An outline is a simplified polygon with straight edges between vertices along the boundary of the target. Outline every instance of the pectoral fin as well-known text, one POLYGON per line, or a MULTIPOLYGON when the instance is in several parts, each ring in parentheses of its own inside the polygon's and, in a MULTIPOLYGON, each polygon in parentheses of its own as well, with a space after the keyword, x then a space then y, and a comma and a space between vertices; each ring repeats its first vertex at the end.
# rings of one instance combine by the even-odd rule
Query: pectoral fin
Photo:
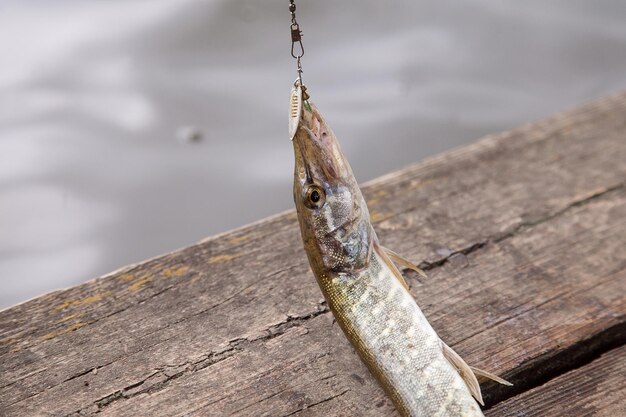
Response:
POLYGON ((425 272, 413 263, 409 261, 405 258, 397 253, 387 248, 382 248, 390 258, 395 262, 405 267, 413 270, 426 279, 427 276, 425 272))
POLYGON ((387 249, 375 243, 374 249, 376 252, 382 259, 390 269, 403 287, 408 291, 410 291, 410 289, 402 274, 389 257, 387 253, 387 249))
POLYGON ((461 357, 451 348, 442 341, 440 341, 444 356, 458 372, 468 387, 472 395, 480 404, 484 406, 484 404, 479 384, 473 371, 461 357))

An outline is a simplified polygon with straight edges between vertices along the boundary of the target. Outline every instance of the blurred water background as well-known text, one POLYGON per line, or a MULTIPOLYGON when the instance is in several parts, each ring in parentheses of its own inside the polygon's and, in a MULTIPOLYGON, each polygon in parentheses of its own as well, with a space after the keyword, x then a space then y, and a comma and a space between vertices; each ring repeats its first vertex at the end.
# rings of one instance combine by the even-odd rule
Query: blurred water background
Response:
MULTIPOLYGON (((292 207, 291 185, 293 157, 286 126, 288 94, 296 72, 290 54, 288 0, 235 0, 3 1, 0 5, 0 299, 0 309, 57 288, 69 286, 292 207)), ((571 0, 359 1, 301 0, 296 2, 306 50, 304 79, 314 99, 330 121, 361 182, 436 153, 626 87, 626 2, 622 0, 571 0)))

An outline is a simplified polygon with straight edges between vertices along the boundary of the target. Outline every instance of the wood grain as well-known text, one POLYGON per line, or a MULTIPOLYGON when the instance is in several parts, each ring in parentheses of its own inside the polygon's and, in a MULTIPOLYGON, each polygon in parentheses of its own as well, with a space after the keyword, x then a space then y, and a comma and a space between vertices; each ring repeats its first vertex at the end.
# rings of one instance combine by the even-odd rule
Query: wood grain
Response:
POLYGON ((588 416, 605 417, 626 416, 626 347, 622 346, 603 355, 598 359, 589 364, 560 376, 539 387, 523 393, 516 397, 499 404, 487 412, 485 416, 512 417, 570 416, 583 417, 588 416))
MULTIPOLYGON (((54 292, 0 312, 0 415, 109 415, 382 416, 395 415, 392 405, 358 359, 328 311, 306 262, 293 210, 68 289, 54 292)), ((440 336, 473 365, 504 375, 515 383, 514 389, 484 385, 489 407, 543 383, 624 343, 626 272, 626 93, 620 93, 540 122, 492 136, 373 181, 363 187, 382 244, 422 264, 430 272, 427 280, 406 272, 414 295, 440 336)))

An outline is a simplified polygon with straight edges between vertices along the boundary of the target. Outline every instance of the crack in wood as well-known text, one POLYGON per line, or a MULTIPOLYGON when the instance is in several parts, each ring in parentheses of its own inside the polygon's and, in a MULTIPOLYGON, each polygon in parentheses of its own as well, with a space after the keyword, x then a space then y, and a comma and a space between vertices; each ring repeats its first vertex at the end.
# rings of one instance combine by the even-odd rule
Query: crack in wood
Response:
MULTIPOLYGON (((186 374, 191 374, 214 365, 239 353, 245 351, 245 348, 254 343, 264 343, 284 334, 291 328, 303 326, 307 321, 326 313, 330 311, 323 301, 315 311, 298 316, 288 316, 286 320, 268 327, 265 331, 265 335, 253 338, 238 338, 230 340, 226 349, 204 355, 200 359, 173 365, 165 365, 155 370, 143 379, 95 401, 96 409, 90 412, 91 406, 71 413, 66 416, 91 415, 99 413, 105 408, 118 401, 132 398, 141 394, 149 394, 160 391, 166 388, 168 384, 186 374), (149 380, 158 380, 153 384, 148 384, 149 380), (176 370, 172 373, 168 373, 167 368, 176 370), (145 384, 146 388, 140 388, 145 384)), ((68 380, 88 374, 91 370, 72 376, 68 380)))
POLYGON ((542 356, 536 358, 528 363, 524 363, 515 368, 514 372, 503 376, 508 380, 514 383, 514 387, 505 387, 489 381, 483 386, 485 409, 489 409, 499 403, 544 384, 561 375, 584 366, 597 359, 604 354, 626 344, 626 316, 620 316, 619 323, 587 339, 582 340, 564 350, 547 352, 542 356))
MULTIPOLYGON (((418 265, 419 268, 426 271, 435 269, 441 267, 450 261, 454 257, 460 255, 468 255, 478 251, 490 244, 496 244, 513 237, 524 231, 552 220, 566 214, 571 210, 575 208, 581 207, 614 192, 624 188, 624 183, 621 183, 605 188, 584 198, 569 203, 563 207, 550 213, 539 216, 536 220, 530 221, 522 221, 509 230, 503 233, 487 237, 479 241, 471 243, 459 249, 452 251, 445 256, 433 261, 422 260, 418 265)), ((405 273, 412 271, 407 268, 400 269, 405 273)))
POLYGON ((331 401, 344 395, 349 392, 348 388, 340 393, 326 398, 324 399, 308 405, 306 405, 288 414, 281 416, 284 417, 289 417, 299 413, 306 410, 310 409, 327 402, 331 401))
POLYGON ((486 331, 497 327, 503 323, 516 319, 534 310, 561 298, 577 293, 590 291, 594 288, 607 283, 606 282, 610 280, 601 281, 589 287, 576 289, 572 291, 567 291, 559 293, 525 309, 518 311, 512 315, 505 317, 492 323, 479 331, 475 332, 455 341, 451 346, 456 346, 486 331))
MULTIPOLYGON (((471 243, 464 247, 457 250, 452 251, 446 256, 441 258, 434 261, 428 261, 424 260, 417 266, 421 269, 426 271, 435 269, 441 267, 450 261, 454 257, 460 255, 468 255, 477 251, 485 247, 489 243, 489 238, 476 242, 471 243)), ((403 272, 409 272, 410 270, 406 268, 402 268, 403 272)))
POLYGON ((605 188, 586 197, 572 202, 562 208, 543 215, 532 221, 523 221, 513 227, 512 229, 501 234, 490 238, 487 240, 497 243, 510 238, 522 232, 527 229, 547 222, 565 214, 575 208, 581 207, 603 197, 611 193, 624 188, 624 183, 618 183, 618 184, 605 188))
POLYGON ((234 346, 231 346, 223 350, 215 352, 211 352, 200 359, 176 366, 165 366, 154 371, 143 379, 95 401, 88 407, 78 410, 66 416, 91 415, 97 414, 117 401, 129 399, 142 394, 151 394, 165 389, 168 384, 184 375, 196 372, 214 365, 235 355, 240 349, 234 346), (165 368, 181 369, 170 373, 165 368), (97 408, 91 408, 94 404, 97 408))

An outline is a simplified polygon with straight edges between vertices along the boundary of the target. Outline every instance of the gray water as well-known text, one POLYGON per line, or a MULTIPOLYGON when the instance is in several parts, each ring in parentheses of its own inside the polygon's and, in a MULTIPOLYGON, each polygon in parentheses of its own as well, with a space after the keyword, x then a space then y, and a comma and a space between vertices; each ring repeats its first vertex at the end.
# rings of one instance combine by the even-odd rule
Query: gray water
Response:
MULTIPOLYGON (((66 287, 292 207, 292 152, 287 133, 287 99, 296 71, 290 54, 288 1, 280 0, 12 1, 0 2, 0 309, 60 287, 66 287)), ((626 87, 626 3, 622 0, 568 0, 362 1, 298 0, 298 19, 305 36, 304 78, 315 101, 330 121, 360 181, 365 181, 444 150, 581 103, 595 97, 626 87)))

